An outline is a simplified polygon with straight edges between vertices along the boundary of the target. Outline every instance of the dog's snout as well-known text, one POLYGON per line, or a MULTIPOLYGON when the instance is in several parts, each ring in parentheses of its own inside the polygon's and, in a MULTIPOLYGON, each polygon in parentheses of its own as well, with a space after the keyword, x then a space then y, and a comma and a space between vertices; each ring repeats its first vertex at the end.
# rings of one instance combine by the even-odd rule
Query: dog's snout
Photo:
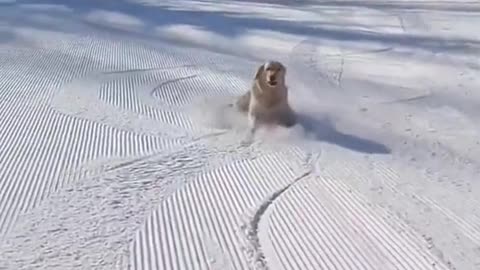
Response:
POLYGON ((269 78, 270 81, 274 81, 275 80, 275 76, 274 75, 270 75, 269 78))

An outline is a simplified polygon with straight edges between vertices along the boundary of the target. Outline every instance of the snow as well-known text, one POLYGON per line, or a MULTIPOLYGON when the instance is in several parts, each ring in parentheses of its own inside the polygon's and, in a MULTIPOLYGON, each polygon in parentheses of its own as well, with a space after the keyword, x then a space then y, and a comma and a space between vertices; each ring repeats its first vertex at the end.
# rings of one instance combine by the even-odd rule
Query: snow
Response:
POLYGON ((120 1, 74 0, 0 0, 0 269, 383 269, 452 269, 473 270, 480 269, 480 157, 478 117, 480 77, 480 4, 476 1, 437 1, 207 0, 124 0, 120 1), (248 89, 258 66, 271 58, 286 64, 290 100, 299 117, 299 124, 291 128, 261 129, 253 139, 248 137, 246 117, 227 105, 248 89))

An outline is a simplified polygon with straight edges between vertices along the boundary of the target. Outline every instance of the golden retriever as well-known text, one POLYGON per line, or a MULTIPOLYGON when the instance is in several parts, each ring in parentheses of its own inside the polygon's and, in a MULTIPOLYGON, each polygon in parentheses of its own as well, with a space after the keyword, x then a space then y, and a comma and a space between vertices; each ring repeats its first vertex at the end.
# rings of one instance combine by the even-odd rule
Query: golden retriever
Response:
POLYGON ((295 125, 297 120, 294 112, 288 102, 288 89, 285 83, 286 73, 286 68, 280 61, 269 61, 258 67, 253 84, 250 90, 238 98, 235 104, 240 111, 248 114, 249 127, 253 133, 257 128, 259 124, 275 124, 287 127, 295 125))

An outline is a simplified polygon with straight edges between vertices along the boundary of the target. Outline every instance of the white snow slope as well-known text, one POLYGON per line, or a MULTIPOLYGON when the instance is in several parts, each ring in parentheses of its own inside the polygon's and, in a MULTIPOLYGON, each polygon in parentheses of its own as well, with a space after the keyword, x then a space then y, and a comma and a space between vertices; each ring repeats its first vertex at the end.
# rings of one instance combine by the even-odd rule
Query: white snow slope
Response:
POLYGON ((0 269, 166 269, 170 270, 317 269, 439 269, 480 270, 480 153, 478 120, 480 116, 480 5, 478 1, 399 1, 243 0, 44 0, 36 1, 0 0, 0 269), (297 127, 262 130, 252 139, 247 138, 245 117, 226 105, 249 88, 257 67, 271 58, 285 63, 291 101, 301 120, 297 127))

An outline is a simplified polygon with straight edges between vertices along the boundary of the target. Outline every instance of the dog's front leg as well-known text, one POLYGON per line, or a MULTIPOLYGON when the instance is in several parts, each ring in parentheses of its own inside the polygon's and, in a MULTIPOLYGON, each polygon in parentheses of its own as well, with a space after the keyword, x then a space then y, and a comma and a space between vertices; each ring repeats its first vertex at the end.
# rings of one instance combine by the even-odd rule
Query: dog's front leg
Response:
POLYGON ((242 145, 246 146, 251 144, 253 141, 256 129, 258 124, 257 121, 258 121, 255 115, 250 112, 248 112, 248 125, 246 133, 246 137, 242 140, 242 145))
POLYGON ((255 115, 249 112, 248 115, 248 130, 246 133, 246 137, 242 142, 243 145, 249 145, 253 142, 256 129, 257 129, 258 121, 255 115))
POLYGON ((257 128, 258 124, 258 119, 257 102, 254 93, 249 93, 248 112, 248 125, 250 134, 253 135, 255 132, 257 128))
POLYGON ((250 105, 251 94, 250 91, 244 94, 237 99, 235 104, 237 108, 240 112, 248 112, 250 105))
POLYGON ((249 113, 248 116, 248 122, 249 130, 252 135, 254 134, 257 128, 258 124, 258 120, 256 116, 252 113, 249 113))

